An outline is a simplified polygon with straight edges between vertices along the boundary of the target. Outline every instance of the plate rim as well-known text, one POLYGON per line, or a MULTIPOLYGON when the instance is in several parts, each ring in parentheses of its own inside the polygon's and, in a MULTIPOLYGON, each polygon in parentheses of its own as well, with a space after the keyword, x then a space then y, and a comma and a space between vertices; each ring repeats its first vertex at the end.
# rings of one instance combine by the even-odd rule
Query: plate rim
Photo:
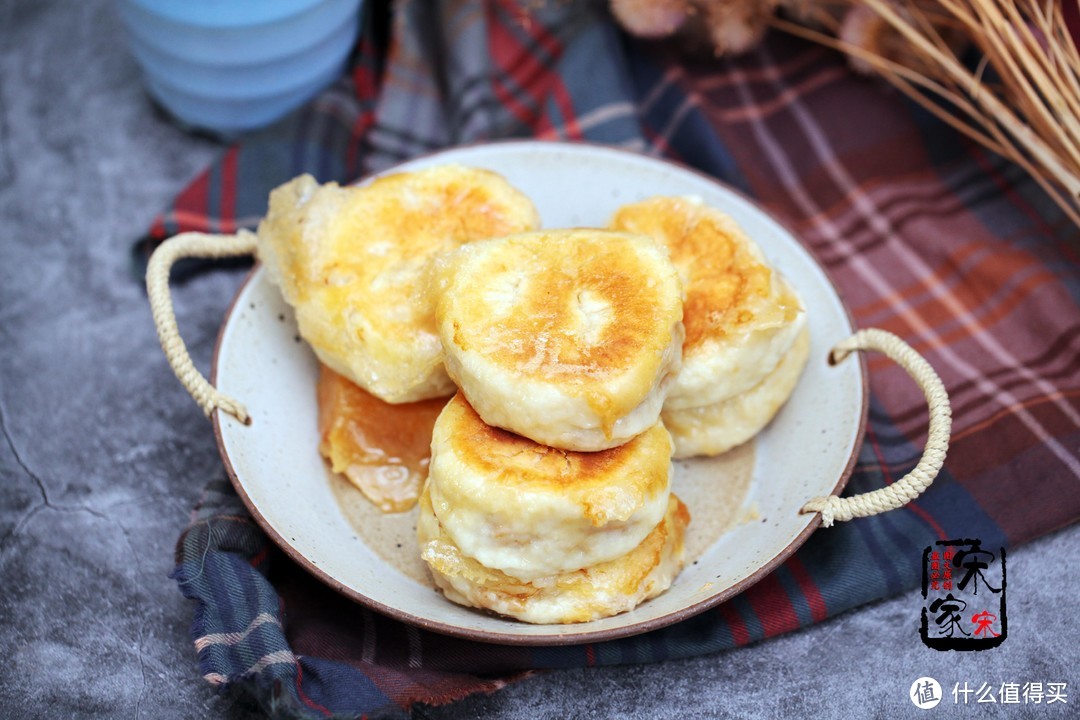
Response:
MULTIPOLYGON (((620 639, 656 630, 690 618, 717 606, 759 582, 795 553, 821 525, 821 514, 814 514, 805 528, 777 553, 742 580, 698 601, 674 611, 651 619, 607 629, 546 635, 536 634, 521 635, 467 628, 417 615, 383 603, 341 583, 312 561, 278 532, 253 501, 238 476, 226 449, 221 422, 221 411, 217 408, 210 414, 217 449, 231 483, 245 507, 259 526, 290 559, 330 588, 357 603, 411 626, 453 637, 494 644, 525 646, 561 646, 620 639)), ((678 161, 654 157, 638 151, 590 142, 506 139, 457 145, 409 158, 383 170, 362 176, 347 184, 359 184, 374 176, 396 171, 398 167, 421 160, 435 159, 442 155, 478 147, 519 145, 526 146, 550 145, 571 149, 581 147, 667 164, 697 176, 734 194, 781 227, 807 255, 825 279, 852 329, 857 327, 850 309, 816 253, 804 243, 786 222, 734 186, 678 161)), ((853 474, 867 426, 869 405, 869 379, 865 354, 856 353, 861 399, 855 444, 844 468, 829 495, 840 495, 853 474)), ((210 381, 216 388, 220 356, 225 334, 244 293, 259 273, 265 270, 258 258, 238 287, 219 326, 212 358, 210 381)))

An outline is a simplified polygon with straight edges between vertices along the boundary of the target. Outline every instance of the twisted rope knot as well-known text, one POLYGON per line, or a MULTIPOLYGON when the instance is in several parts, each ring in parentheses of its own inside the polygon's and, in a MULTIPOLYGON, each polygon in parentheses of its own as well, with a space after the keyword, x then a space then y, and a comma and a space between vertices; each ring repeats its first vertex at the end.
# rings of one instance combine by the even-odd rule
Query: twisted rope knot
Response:
POLYGON ((846 498, 831 495, 811 499, 801 508, 801 513, 820 513, 823 527, 830 527, 836 522, 883 513, 903 506, 916 498, 929 487, 941 469, 947 452, 951 428, 951 408, 948 395, 939 377, 927 361, 896 335, 879 329, 864 329, 833 347, 829 358, 834 364, 842 361, 852 352, 859 350, 874 350, 882 353, 904 368, 922 390, 928 403, 929 417, 928 437, 923 454, 915 468, 901 479, 890 485, 874 491, 846 498))

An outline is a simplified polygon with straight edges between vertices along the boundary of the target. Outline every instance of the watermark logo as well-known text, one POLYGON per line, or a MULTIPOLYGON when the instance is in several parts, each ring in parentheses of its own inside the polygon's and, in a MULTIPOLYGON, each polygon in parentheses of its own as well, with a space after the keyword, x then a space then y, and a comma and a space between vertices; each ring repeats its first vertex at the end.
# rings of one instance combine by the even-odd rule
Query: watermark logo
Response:
POLYGON ((1001 644, 1007 636, 1006 599, 1006 564, 1004 548, 984 549, 980 539, 941 540, 923 551, 922 606, 920 636, 925 645, 936 650, 984 650, 1001 644))
POLYGON ((986 682, 968 684, 967 680, 954 684, 951 694, 955 705, 982 704, 986 703, 997 704, 1050 705, 1058 703, 1068 704, 1067 682, 1044 681, 1010 682, 1002 682, 996 685, 986 682))
POLYGON ((921 709, 930 709, 936 707, 942 699, 942 689, 938 681, 930 677, 920 677, 911 686, 909 693, 909 697, 915 706, 921 709))
POLYGON ((908 697, 916 707, 926 710, 932 709, 944 701, 947 706, 951 699, 952 706, 985 704, 1030 706, 1061 704, 1064 709, 1069 703, 1067 682, 1054 680, 986 682, 967 681, 955 682, 950 691, 945 691, 936 679, 924 675, 911 684, 908 697))

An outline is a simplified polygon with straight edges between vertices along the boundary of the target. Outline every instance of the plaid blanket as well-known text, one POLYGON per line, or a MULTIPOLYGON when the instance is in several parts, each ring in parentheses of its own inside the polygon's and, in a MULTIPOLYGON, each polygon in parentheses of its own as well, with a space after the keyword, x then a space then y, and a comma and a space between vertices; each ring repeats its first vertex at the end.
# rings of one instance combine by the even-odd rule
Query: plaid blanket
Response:
MULTIPOLYGON (((527 671, 565 666, 647 662, 710 653, 774 636, 919 585, 922 548, 938 539, 979 536, 987 547, 1017 544, 1077 520, 1080 510, 1080 273, 1078 232, 1019 169, 972 145, 882 85, 852 76, 841 56, 777 34, 738 59, 687 58, 671 47, 621 36, 600 7, 589 3, 520 4, 507 0, 378 3, 367 0, 362 36, 349 74, 297 114, 231 147, 162 214, 136 252, 142 258, 163 238, 182 230, 228 231, 258 222, 272 187, 304 171, 324 180, 348 181, 415 155, 451 145, 515 136, 607 143, 686 163, 738 187, 785 220, 823 264, 862 327, 882 327, 904 338, 935 365, 952 396, 955 417, 953 443, 944 470, 930 491, 904 509, 817 532, 786 564, 738 597, 683 623, 641 636, 593 645, 550 648, 501 647, 448 638, 406 626, 352 604, 315 581, 272 547, 225 482, 213 482, 178 544, 175 579, 195 604, 193 634, 202 673, 210 683, 250 688, 275 714, 306 717, 367 715, 416 702, 443 703, 478 690, 492 690, 527 671)), ((871 358, 870 424, 848 492, 865 492, 891 483, 914 465, 925 439, 925 400, 899 367, 871 358)))

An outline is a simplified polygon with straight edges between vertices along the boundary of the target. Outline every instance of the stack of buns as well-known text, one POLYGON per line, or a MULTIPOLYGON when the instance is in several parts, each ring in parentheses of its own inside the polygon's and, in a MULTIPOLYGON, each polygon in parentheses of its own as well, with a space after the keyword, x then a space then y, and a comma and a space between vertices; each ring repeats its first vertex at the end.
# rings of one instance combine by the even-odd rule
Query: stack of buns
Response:
POLYGON ((449 372, 460 390, 436 421, 427 489, 422 497, 418 530, 422 554, 437 584, 450 599, 534 623, 584 622, 628 610, 668 588, 682 566, 688 510, 671 492, 673 444, 659 417, 667 391, 679 369, 683 337, 681 284, 665 251, 649 238, 603 230, 575 229, 528 233, 469 243, 441 259, 436 275, 436 321, 449 372))
POLYGON ((549 447, 485 423, 459 392, 436 422, 428 483, 422 495, 417 529, 421 552, 437 586, 455 603, 487 609, 530 623, 564 623, 583 622, 627 611, 668 588, 683 565, 683 536, 690 517, 686 508, 670 491, 672 440, 659 423, 622 446, 597 452, 576 452, 549 447))
POLYGON ((790 395, 807 357, 806 314, 796 294, 729 217, 690 198, 654 198, 620 208, 606 229, 537 230, 539 218, 530 201, 496 174, 456 165, 383 177, 361 187, 320 186, 306 176, 276 190, 260 232, 260 256, 296 312, 300 331, 324 363, 384 401, 398 403, 457 393, 435 420, 428 478, 419 499, 418 541, 435 583, 450 600, 533 623, 583 622, 624 612, 667 589, 683 566, 688 510, 672 492, 673 457, 718 454, 753 437, 790 395))

